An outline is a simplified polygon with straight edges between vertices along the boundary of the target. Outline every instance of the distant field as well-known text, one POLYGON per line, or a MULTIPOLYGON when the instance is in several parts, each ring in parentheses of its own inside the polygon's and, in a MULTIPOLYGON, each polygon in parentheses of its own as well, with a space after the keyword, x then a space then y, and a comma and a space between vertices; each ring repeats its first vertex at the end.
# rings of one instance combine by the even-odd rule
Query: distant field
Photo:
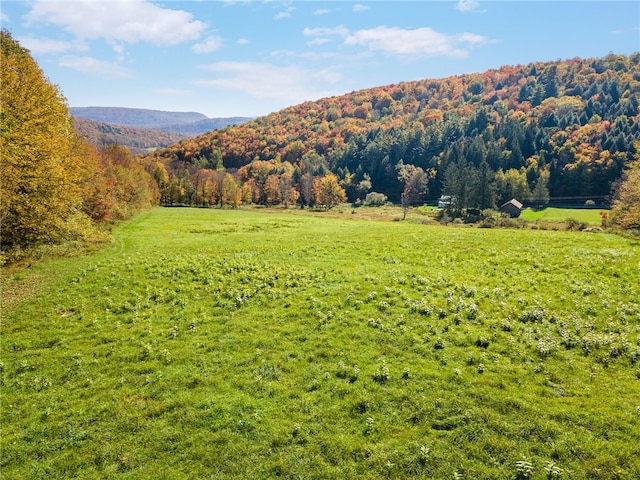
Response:
POLYGON ((600 209, 573 209, 563 208, 547 207, 542 209, 537 209, 527 208, 521 213, 521 218, 528 221, 539 221, 564 222, 568 219, 572 219, 593 225, 601 225, 600 209))
POLYGON ((268 478, 359 479, 636 479, 640 477, 640 243, 611 234, 525 229, 485 229, 365 220, 347 212, 330 217, 239 210, 157 208, 115 229, 113 246, 84 257, 44 261, 22 271, 3 271, 3 291, 23 300, 3 309, 0 349, 1 478, 77 479, 257 479, 268 478))

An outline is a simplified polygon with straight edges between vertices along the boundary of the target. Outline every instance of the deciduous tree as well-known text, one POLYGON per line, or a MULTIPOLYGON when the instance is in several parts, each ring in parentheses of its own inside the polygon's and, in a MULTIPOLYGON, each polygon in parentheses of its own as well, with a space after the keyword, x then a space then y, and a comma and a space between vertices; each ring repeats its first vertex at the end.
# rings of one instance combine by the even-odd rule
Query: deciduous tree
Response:
POLYGON ((303 205, 310 206, 315 205, 314 188, 315 180, 313 175, 309 173, 305 173, 300 179, 300 192, 302 200, 303 205))
POLYGON ((340 185, 337 176, 330 173, 325 176, 316 178, 314 182, 314 190, 316 203, 328 209, 330 209, 346 201, 346 194, 344 190, 340 185))
POLYGON ((406 214, 409 206, 417 204, 427 192, 427 185, 428 177, 422 168, 408 164, 404 164, 401 160, 397 166, 398 178, 404 185, 402 194, 403 220, 406 219, 406 214))
MULTIPOLYGON (((636 159, 629 163, 615 192, 613 206, 612 204, 611 219, 612 223, 624 229, 629 229, 640 230, 640 154, 636 153, 636 159)), ((635 143, 636 152, 640 152, 640 141, 635 143)))
POLYGON ((282 196, 280 188, 280 179, 278 174, 272 174, 268 176, 264 185, 264 190, 265 200, 267 205, 275 205, 280 203, 282 199, 282 196))
POLYGON ((89 158, 86 163, 77 147, 82 144, 74 131, 66 102, 59 89, 48 81, 28 51, 19 45, 7 31, 1 31, 0 36, 0 85, 0 113, 1 133, 0 140, 2 188, 0 192, 0 212, 2 220, 0 239, 3 247, 26 246, 41 242, 50 242, 83 235, 82 230, 74 229, 74 225, 86 225, 78 220, 78 216, 83 216, 83 188, 94 176, 98 176, 97 166, 89 158))
POLYGON ((291 173, 285 173, 280 176, 280 189, 282 198, 282 202, 287 208, 289 205, 293 205, 298 201, 300 194, 296 189, 293 184, 293 179, 291 173))

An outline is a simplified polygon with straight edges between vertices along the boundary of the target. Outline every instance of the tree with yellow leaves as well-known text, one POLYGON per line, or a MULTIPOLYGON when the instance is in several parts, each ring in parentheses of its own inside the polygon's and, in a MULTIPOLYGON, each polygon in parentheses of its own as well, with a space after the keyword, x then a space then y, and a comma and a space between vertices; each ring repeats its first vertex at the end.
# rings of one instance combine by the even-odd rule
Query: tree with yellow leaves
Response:
POLYGON ((346 192, 340 185, 337 176, 331 173, 330 173, 323 177, 318 177, 314 179, 314 189, 315 203, 328 209, 330 209, 346 201, 346 192))
POLYGON ((1 60, 0 65, 0 109, 1 133, 0 137, 1 171, 0 210, 2 225, 0 238, 3 248, 22 247, 45 242, 53 242, 83 236, 92 224, 83 210, 83 195, 98 171, 95 159, 85 157, 84 145, 74 131, 67 105, 58 88, 47 80, 29 52, 17 43, 6 30, 0 33, 1 60))

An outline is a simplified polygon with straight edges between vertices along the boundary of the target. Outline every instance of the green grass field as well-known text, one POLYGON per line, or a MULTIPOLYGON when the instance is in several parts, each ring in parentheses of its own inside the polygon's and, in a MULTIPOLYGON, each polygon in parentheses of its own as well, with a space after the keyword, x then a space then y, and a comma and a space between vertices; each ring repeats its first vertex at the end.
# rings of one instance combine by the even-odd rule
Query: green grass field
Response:
POLYGON ((112 246, 82 257, 42 261, 25 270, 3 270, 2 340, 0 345, 2 449, 0 477, 8 479, 246 479, 250 478, 367 479, 526 479, 640 479, 640 242, 610 234, 545 230, 465 228, 327 217, 290 212, 269 212, 158 208, 116 228, 112 246))
POLYGON ((592 225, 600 225, 601 221, 600 210, 596 209, 573 209, 550 207, 539 209, 528 208, 524 209, 521 215, 522 219, 532 222, 538 221, 559 222, 564 222, 568 219, 572 219, 581 222, 592 225))

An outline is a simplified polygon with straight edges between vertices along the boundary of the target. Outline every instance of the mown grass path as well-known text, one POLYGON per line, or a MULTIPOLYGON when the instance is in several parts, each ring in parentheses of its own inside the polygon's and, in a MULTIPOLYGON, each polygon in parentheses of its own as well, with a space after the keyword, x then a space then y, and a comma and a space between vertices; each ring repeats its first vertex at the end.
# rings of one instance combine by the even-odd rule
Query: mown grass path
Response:
POLYGON ((610 234, 535 230, 493 230, 330 218, 286 212, 226 211, 210 209, 155 209, 116 229, 113 246, 88 256, 41 262, 8 283, 13 289, 39 279, 32 295, 2 313, 1 370, 2 478, 168 478, 466 478, 470 479, 551 478, 640 478, 640 247, 638 242, 610 234))

